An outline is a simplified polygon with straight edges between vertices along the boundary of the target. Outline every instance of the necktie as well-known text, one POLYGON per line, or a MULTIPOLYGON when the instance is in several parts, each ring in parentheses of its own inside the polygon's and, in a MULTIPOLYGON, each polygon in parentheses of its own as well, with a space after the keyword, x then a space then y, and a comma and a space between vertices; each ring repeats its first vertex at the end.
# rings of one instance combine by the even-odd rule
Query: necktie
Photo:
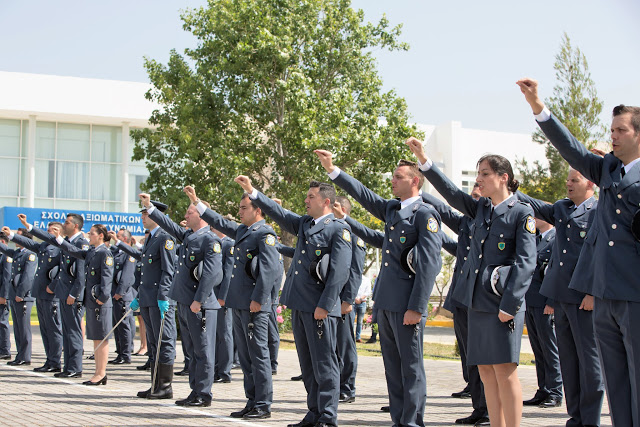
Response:
POLYGON ((621 178, 623 179, 626 173, 626 171, 624 167, 622 167, 621 172, 621 178))
POLYGON ((314 219, 313 221, 312 219, 310 228, 312 228, 316 225, 316 221, 314 219))

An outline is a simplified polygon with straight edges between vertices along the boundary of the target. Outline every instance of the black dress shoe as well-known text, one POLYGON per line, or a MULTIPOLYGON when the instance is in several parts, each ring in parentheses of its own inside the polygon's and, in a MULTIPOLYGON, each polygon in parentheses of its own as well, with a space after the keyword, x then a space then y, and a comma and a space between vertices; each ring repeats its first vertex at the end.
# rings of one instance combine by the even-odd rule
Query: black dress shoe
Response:
POLYGON ((188 369, 183 369, 183 370, 175 372, 174 371, 174 375, 179 376, 188 376, 189 374, 189 373, 188 369))
POLYGON ((116 359, 112 361, 108 362, 116 365, 131 364, 131 360, 127 360, 122 358, 120 360, 116 359))
POLYGON ((454 420, 456 424, 472 425, 475 425, 482 420, 486 419, 488 421, 488 417, 475 414, 471 414, 470 416, 454 420))
POLYGON ((7 365, 14 366, 27 366, 31 365, 31 363, 30 361, 26 361, 20 360, 15 359, 15 360, 8 362, 7 361, 7 365))
POLYGON ((230 383, 231 381, 230 379, 226 379, 219 377, 215 378, 214 377, 214 383, 230 383))
POLYGON ((235 418, 241 418, 246 414, 250 412, 253 408, 244 407, 241 411, 232 412, 230 415, 230 417, 235 418))
POLYGON ((9 354, 3 354, 1 355, 0 356, 0 360, 9 360, 11 359, 11 355, 9 354))
POLYGON ((474 426, 490 426, 490 421, 488 417, 483 417, 475 423, 474 426))
POLYGON ((63 375, 67 373, 69 371, 63 371, 61 372, 56 373, 55 372, 54 377, 58 378, 63 377, 63 375))
POLYGON ((335 424, 320 422, 319 422, 315 424, 315 427, 334 427, 335 425, 335 424))
POLYGON ((463 390, 459 392, 455 392, 451 394, 451 397, 458 398, 469 398, 471 397, 469 385, 463 389, 463 390))
POLYGON ((151 392, 151 388, 150 388, 147 390, 138 392, 137 395, 137 397, 142 398, 147 398, 148 396, 151 392))
MULTIPOLYGON (((62 372, 59 377, 64 378, 82 378, 82 373, 80 372, 62 372)), ((54 374, 54 376, 58 376, 58 374, 54 374)))
POLYGON ((61 372, 61 368, 52 367, 47 365, 42 366, 37 368, 32 369, 36 372, 42 372, 46 373, 53 372, 61 372))
POLYGON ((557 407, 561 406, 562 402, 562 398, 555 396, 549 396, 543 401, 539 404, 540 409, 541 408, 548 408, 557 407))
POLYGON ((298 376, 291 377, 291 381, 301 381, 303 380, 303 376, 302 374, 298 376))
POLYGON ((349 396, 345 394, 340 394, 339 398, 339 402, 342 403, 351 403, 355 401, 355 396, 349 396))
POLYGON ((142 370, 144 371, 149 370, 151 369, 151 365, 150 360, 147 360, 147 361, 144 365, 135 367, 138 370, 142 370))
POLYGON ((115 359, 108 361, 108 364, 117 364, 123 359, 119 356, 118 355, 115 359))
POLYGON ((210 407, 211 405, 211 400, 206 400, 204 399, 200 396, 196 396, 191 400, 185 403, 185 406, 192 407, 210 407))
POLYGON ((390 406, 383 406, 379 409, 383 412, 388 412, 386 413, 390 412, 390 406))
POLYGON ((92 382, 91 380, 85 381, 81 384, 85 385, 90 386, 106 385, 107 383, 107 376, 105 375, 104 377, 96 382, 92 382))
POLYGON ((271 412, 258 408, 253 408, 253 409, 245 414, 242 418, 245 419, 263 419, 270 418, 271 416, 271 412))
POLYGON ((277 374, 277 370, 273 369, 272 370, 272 376, 278 375, 277 374))
POLYGON ((314 427, 317 425, 314 423, 308 422, 303 420, 303 421, 300 422, 295 424, 288 424, 287 427, 314 427))
POLYGON ((536 393, 533 398, 525 401, 523 401, 523 405, 528 406, 537 406, 539 405, 549 397, 548 395, 543 395, 536 393))
POLYGON ((194 399, 196 395, 192 392, 187 398, 179 400, 178 400, 174 403, 179 406, 186 406, 188 402, 189 402, 194 399))

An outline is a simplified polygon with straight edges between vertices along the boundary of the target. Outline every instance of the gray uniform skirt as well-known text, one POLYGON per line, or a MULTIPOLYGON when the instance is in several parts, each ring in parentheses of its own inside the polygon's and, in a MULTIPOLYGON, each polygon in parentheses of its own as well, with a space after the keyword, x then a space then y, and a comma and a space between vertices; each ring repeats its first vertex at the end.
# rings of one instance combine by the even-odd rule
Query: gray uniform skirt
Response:
POLYGON ((112 311, 112 307, 101 307, 96 309, 92 308, 86 308, 86 335, 88 340, 102 340, 113 327, 112 311))
POLYGON ((510 329, 509 325, 500 321, 497 313, 487 313, 468 309, 468 332, 467 365, 488 365, 508 363, 519 363, 519 360, 524 323, 525 312, 523 311, 517 313, 514 319, 514 331, 510 329))

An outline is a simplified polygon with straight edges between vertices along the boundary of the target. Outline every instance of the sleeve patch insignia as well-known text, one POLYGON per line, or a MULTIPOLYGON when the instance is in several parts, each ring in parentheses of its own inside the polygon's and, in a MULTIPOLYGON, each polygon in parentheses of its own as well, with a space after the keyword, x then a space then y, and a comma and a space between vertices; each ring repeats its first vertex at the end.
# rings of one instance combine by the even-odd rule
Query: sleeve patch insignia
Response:
POLYGON ((217 253, 221 253, 221 246, 219 242, 215 242, 213 248, 214 252, 217 253))
POLYGON ((89 250, 89 245, 82 245, 82 250, 89 250))
POLYGON ((232 245, 230 248, 230 254, 233 255, 234 253, 234 248, 232 245))
POLYGON ((172 240, 168 239, 165 242, 165 246, 164 246, 166 250, 173 250, 174 248, 174 242, 172 240))
POLYGON ((113 257, 109 256, 108 256, 105 261, 105 264, 108 266, 113 266, 113 257))
POLYGON ((274 235, 268 235, 266 238, 265 242, 266 244, 271 246, 275 246, 276 240, 276 239, 274 235))
POLYGON ((525 228, 526 230, 527 231, 532 234, 535 234, 536 230, 536 227, 535 220, 532 216, 528 216, 526 220, 525 228))
POLYGON ((345 229, 344 228, 342 235, 342 237, 345 241, 350 242, 351 242, 351 235, 349 231, 345 229))
POLYGON ((130 262, 135 263, 136 261, 136 259, 134 257, 130 256, 129 259, 130 262))
POLYGON ((365 244, 363 240, 359 238, 357 240, 357 245, 360 247, 364 248, 365 246, 365 244))
POLYGON ((35 254, 30 254, 28 258, 29 261, 35 261, 36 259, 36 258, 35 254))
POLYGON ((437 233, 439 229, 439 227, 438 223, 435 219, 435 218, 432 217, 428 219, 427 230, 433 233, 437 233))
POLYGON ((13 263, 13 258, 9 257, 6 258, 7 263, 13 263))

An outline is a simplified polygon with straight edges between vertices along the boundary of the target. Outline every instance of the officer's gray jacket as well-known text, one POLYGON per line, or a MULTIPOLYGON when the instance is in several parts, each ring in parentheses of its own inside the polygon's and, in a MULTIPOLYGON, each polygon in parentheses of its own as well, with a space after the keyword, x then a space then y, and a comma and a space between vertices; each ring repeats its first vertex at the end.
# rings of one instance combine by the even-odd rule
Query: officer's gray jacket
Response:
POLYGON ((9 257, 2 253, 0 253, 0 297, 7 299, 9 299, 9 289, 11 276, 11 272, 13 260, 11 257, 9 257))
POLYGON ((553 306, 553 299, 547 297, 540 293, 541 286, 545 277, 545 271, 551 260, 554 249, 554 244, 556 236, 556 228, 552 228, 548 232, 537 244, 537 260, 536 267, 533 274, 530 286, 525 296, 525 299, 527 307, 545 307, 545 305, 553 306))
POLYGON ((243 224, 226 219, 216 212, 202 205, 198 207, 201 218, 217 230, 235 240, 233 272, 225 305, 231 308, 249 310, 251 301, 255 301, 261 305, 261 311, 271 311, 272 294, 276 279, 279 275, 279 254, 276 248, 277 237, 272 227, 265 223, 264 219, 256 222, 249 227, 243 224), (258 268, 258 277, 254 279, 246 273, 245 264, 252 262, 254 256, 257 256, 258 268), (204 212, 200 211, 202 207, 206 208, 204 212))
POLYGON ((636 241, 631 233, 631 222, 634 215, 640 208, 640 165, 636 164, 621 180, 622 162, 610 152, 602 158, 590 152, 551 114, 551 119, 537 123, 550 141, 568 163, 588 179, 600 187, 599 204, 596 215, 598 233, 589 233, 585 243, 594 247, 592 251, 593 257, 591 265, 594 271, 593 296, 615 300, 640 302, 640 278, 635 267, 640 265, 640 242, 636 241))
POLYGON ((279 251, 281 255, 289 258, 293 258, 294 257, 296 248, 290 247, 282 244, 278 242, 276 245, 277 250, 279 251))
POLYGON ((531 205, 537 217, 555 226, 556 230, 556 236, 551 261, 540 290, 543 295, 558 302, 580 304, 585 294, 568 288, 577 263, 580 252, 596 213, 597 201, 593 196, 576 209, 574 203, 568 198, 560 200, 551 205, 543 201, 528 196, 518 191, 516 196, 522 201, 531 205))
POLYGON ((176 304, 168 298, 175 271, 174 267, 176 246, 173 238, 165 231, 160 228, 154 232, 153 236, 149 234, 141 251, 122 242, 117 242, 117 248, 140 261, 140 280, 137 287, 139 303, 141 307, 157 307, 157 300, 169 300, 170 304, 176 304))
POLYGON ((366 246, 364 240, 356 236, 352 241, 352 255, 348 281, 345 284, 339 298, 342 302, 346 302, 350 304, 354 304, 358 289, 362 281, 362 275, 364 268, 366 253, 366 246))
POLYGON ((102 307, 112 307, 111 292, 113 280, 114 268, 114 260, 111 251, 103 243, 97 247, 91 246, 87 249, 78 248, 66 241, 62 241, 60 247, 63 252, 67 253, 76 258, 84 260, 85 269, 83 273, 85 276, 85 289, 84 304, 88 309, 92 309, 102 307), (102 301, 103 305, 99 305, 96 300, 102 301), (92 293, 95 293, 95 300, 92 293))
POLYGON ((223 265, 223 279, 215 292, 218 299, 225 301, 225 306, 231 280, 231 275, 233 274, 234 256, 234 248, 235 244, 234 240, 225 235, 225 236, 221 241, 221 247, 223 259, 222 263, 223 265))
POLYGON ((201 309, 220 309, 220 305, 214 290, 221 282, 223 277, 221 241, 207 226, 195 231, 181 227, 155 208, 149 215, 152 220, 182 243, 179 256, 178 268, 168 296, 178 302, 189 306, 195 301, 201 302, 201 309), (198 268, 199 262, 202 262, 202 271, 199 281, 194 278, 193 271, 198 268))
POLYGON ((45 300, 53 300, 58 298, 53 294, 49 294, 46 289, 56 277, 51 277, 50 271, 55 267, 59 267, 61 257, 60 250, 57 246, 49 244, 45 242, 38 243, 31 239, 16 233, 13 236, 12 241, 36 253, 38 258, 38 264, 34 279, 32 290, 32 296, 38 299, 45 300))
POLYGON ((453 207, 474 220, 470 234, 471 245, 467 260, 460 271, 460 276, 453 294, 455 299, 469 308, 482 312, 497 313, 501 310, 512 315, 526 308, 524 297, 529 286, 536 263, 535 221, 532 208, 520 201, 513 195, 493 210, 490 199, 482 197, 477 201, 454 185, 434 164, 428 171, 422 172, 434 187, 453 207), (512 266, 501 298, 484 287, 484 278, 489 277, 496 266, 512 266))
POLYGON ((281 207, 259 191, 255 203, 284 230, 298 236, 296 250, 281 295, 281 303, 292 309, 310 313, 314 313, 316 306, 327 310, 331 316, 340 316, 340 293, 349 275, 352 254, 350 229, 347 224, 330 214, 311 228, 312 217, 308 215, 298 215, 281 207), (330 253, 330 260, 328 272, 325 283, 315 280, 309 272, 311 263, 319 259, 323 253, 330 253))
POLYGON ((135 275, 136 273, 137 261, 134 257, 119 249, 119 246, 110 246, 110 250, 114 260, 113 283, 111 293, 112 297, 117 294, 121 296, 124 301, 132 301, 134 292, 135 275))
MULTIPOLYGON (((50 288, 60 300, 66 301, 69 295, 75 298, 75 302, 80 302, 84 299, 85 283, 85 275, 83 274, 85 267, 85 261, 82 259, 78 259, 66 253, 62 252, 60 255, 60 263, 59 272, 56 280, 53 280, 49 286, 50 288)), ((54 236, 43 230, 34 226, 30 231, 34 236, 52 245, 59 246, 54 236)), ((77 248, 89 250, 89 243, 80 232, 74 239, 69 242, 77 248)))
POLYGON ((0 252, 13 259, 11 266, 11 274, 8 289, 9 290, 8 297, 13 301, 16 296, 21 298, 25 301, 36 301, 31 292, 37 267, 37 257, 35 253, 25 248, 21 249, 9 249, 4 243, 0 243, 0 252))
POLYGON ((404 313, 407 309, 425 314, 428 309, 428 302, 436 277, 440 271, 442 263, 440 252, 442 247, 442 233, 440 233, 440 218, 436 211, 421 201, 417 201, 403 209, 399 200, 394 199, 390 200, 384 199, 373 192, 343 171, 332 181, 342 188, 374 216, 385 222, 385 238, 382 248, 382 265, 373 294, 375 309, 404 313), (416 274, 409 274, 402 269, 400 259, 405 250, 415 246, 413 260, 416 274))
POLYGON ((595 219, 595 213, 592 217, 593 223, 587 232, 587 236, 583 245, 573 274, 568 288, 585 294, 593 295, 593 290, 595 277, 595 273, 593 263, 595 249, 595 245, 589 243, 589 235, 597 235, 598 231, 598 223, 595 219))

